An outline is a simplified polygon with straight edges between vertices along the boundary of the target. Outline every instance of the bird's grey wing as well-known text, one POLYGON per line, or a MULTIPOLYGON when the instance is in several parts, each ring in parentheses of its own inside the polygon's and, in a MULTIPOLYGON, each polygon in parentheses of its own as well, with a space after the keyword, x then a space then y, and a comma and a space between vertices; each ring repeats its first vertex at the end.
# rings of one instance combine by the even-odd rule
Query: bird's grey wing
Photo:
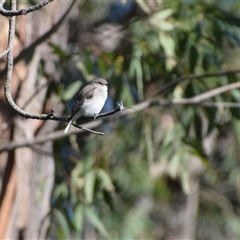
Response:
POLYGON ((86 98, 87 99, 91 99, 93 96, 95 88, 94 88, 91 86, 88 85, 82 89, 78 95, 74 105, 72 109, 71 118, 82 108, 82 105, 86 98))

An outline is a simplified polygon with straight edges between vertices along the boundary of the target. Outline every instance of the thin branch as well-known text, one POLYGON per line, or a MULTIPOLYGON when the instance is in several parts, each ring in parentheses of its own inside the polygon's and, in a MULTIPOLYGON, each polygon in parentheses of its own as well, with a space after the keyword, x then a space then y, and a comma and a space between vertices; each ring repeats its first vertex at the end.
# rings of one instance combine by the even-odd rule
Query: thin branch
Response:
MULTIPOLYGON (((62 16, 48 31, 38 38, 27 47, 24 48, 14 59, 14 64, 16 64, 21 60, 28 54, 34 51, 35 48, 42 43, 47 39, 54 33, 58 30, 61 25, 66 19, 68 16, 70 12, 78 1, 77 0, 73 0, 71 4, 64 14, 62 16)), ((6 68, 1 71, 0 72, 0 78, 4 76, 7 70, 7 68, 6 68)))
POLYGON ((192 81, 193 80, 212 77, 217 77, 234 74, 239 73, 240 73, 240 69, 233 69, 235 70, 219 71, 221 72, 211 73, 206 73, 201 75, 197 75, 193 74, 179 77, 167 83, 153 93, 149 98, 151 98, 163 92, 169 88, 172 87, 177 84, 182 82, 188 80, 192 81))
POLYGON ((118 106, 119 107, 111 111, 105 113, 101 113, 94 117, 94 119, 98 119, 108 116, 113 115, 120 111, 123 111, 125 108, 123 105, 122 101, 119 101, 121 102, 117 104, 118 106))
MULTIPOLYGON (((13 108, 17 113, 23 117, 28 118, 42 120, 68 121, 68 118, 64 117, 62 117, 54 116, 54 111, 49 112, 51 113, 45 114, 37 114, 29 113, 23 110, 17 106, 13 99, 11 95, 11 84, 13 68, 13 45, 15 33, 15 16, 11 16, 9 22, 9 29, 8 42, 7 49, 9 49, 7 56, 7 74, 4 86, 4 91, 5 97, 7 101, 11 108, 13 108)), ((57 30, 68 14, 74 5, 74 3, 77 1, 75 0, 68 9, 59 21, 46 33, 40 38, 32 44, 31 43, 30 49, 32 48, 34 49, 40 42, 45 40, 45 38, 49 37, 53 32, 57 30)), ((15 7, 12 11, 16 10, 16 1, 14 0, 12 3, 15 7)), ((19 54, 23 53, 24 49, 23 51, 19 54)))
POLYGON ((240 103, 232 102, 202 102, 201 105, 207 107, 214 107, 219 108, 217 107, 233 108, 240 108, 240 103))
MULTIPOLYGON (((99 120, 86 123, 81 126, 80 129, 74 129, 70 131, 66 134, 64 134, 62 130, 56 131, 42 136, 36 137, 33 139, 29 139, 19 142, 11 142, 6 144, 2 144, 0 147, 0 153, 5 151, 9 151, 13 150, 17 148, 25 147, 29 147, 36 144, 40 144, 44 142, 51 141, 62 138, 67 137, 72 134, 78 134, 87 129, 99 127, 101 125, 105 122, 112 120, 112 118, 108 118, 105 120, 99 120)), ((177 102, 174 104, 161 101, 151 103, 151 101, 145 101, 141 103, 134 106, 133 105, 134 111, 131 109, 126 109, 117 117, 124 116, 125 116, 133 113, 142 111, 147 108, 151 106, 158 105, 174 105, 179 103, 177 102)), ((207 107, 209 107, 230 106, 236 107, 240 107, 240 105, 236 106, 235 105, 235 103, 214 103, 204 102, 200 104, 207 107)), ((182 101, 181 104, 183 103, 182 101)))
POLYGON ((155 100, 150 103, 156 105, 156 102, 161 105, 185 105, 189 104, 193 105, 195 104, 199 104, 205 100, 206 100, 215 96, 234 89, 240 88, 240 82, 235 82, 237 83, 233 83, 223 86, 219 87, 214 89, 198 95, 191 98, 184 98, 168 100, 155 100))
POLYGON ((0 4, 0 14, 4 16, 8 16, 8 17, 12 16, 25 15, 29 13, 37 10, 43 7, 53 1, 54 0, 45 0, 35 5, 25 9, 15 10, 7 10, 3 8, 3 5, 5 1, 1 1, 3 2, 0 4))
POLYGON ((79 129, 81 129, 87 131, 91 133, 95 133, 94 134, 103 136, 104 134, 105 133, 95 131, 88 128, 83 127, 73 123, 72 125, 79 129))
POLYGON ((9 151, 17 148, 24 147, 28 147, 33 145, 42 143, 48 141, 52 141, 63 137, 68 136, 71 134, 76 133, 76 134, 86 130, 83 128, 87 128, 88 129, 97 127, 103 123, 103 120, 96 120, 98 121, 94 121, 84 124, 81 127, 84 129, 74 129, 65 135, 62 130, 43 135, 43 136, 36 137, 32 139, 27 139, 23 141, 19 142, 12 142, 8 143, 5 145, 2 144, 0 147, 0 153, 5 151, 9 151))
MULTIPOLYGON (((11 95, 11 84, 13 68, 13 47, 15 32, 15 16, 13 16, 9 18, 9 27, 8 42, 7 49, 9 49, 9 51, 7 54, 7 73, 6 80, 4 86, 4 91, 5 97, 9 103, 14 104, 14 102, 11 95)), ((11 2, 12 6, 11 5, 12 10, 16 10, 16 0, 12 0, 11 2)))
MULTIPOLYGON (((227 103, 223 102, 219 103, 205 102, 201 102, 197 103, 196 101, 192 101, 192 98, 188 99, 175 99, 174 101, 166 100, 161 100, 155 101, 151 100, 147 100, 133 106, 133 109, 125 109, 125 111, 122 111, 120 115, 117 116, 125 116, 133 113, 142 111, 147 108, 153 106, 161 106, 179 105, 192 104, 197 105, 195 104, 200 104, 207 107, 218 107, 222 106, 231 107, 240 107, 240 104, 236 105, 238 103, 227 103)), ((0 146, 0 153, 5 151, 9 151, 17 148, 24 147, 28 147, 33 145, 42 143, 47 141, 51 141, 69 136, 71 134, 78 134, 82 132, 80 129, 74 129, 72 130, 66 134, 64 134, 62 130, 61 130, 31 139, 26 140, 19 142, 11 142, 4 145, 0 146)), ((114 118, 108 118, 105 120, 99 120, 86 123, 81 126, 82 130, 93 128, 95 128, 108 121, 110 121, 114 118)), ((225 88, 226 92, 230 88, 225 88)), ((205 99, 207 99, 207 97, 205 94, 205 99)), ((209 94, 208 97, 213 95, 209 94)))
POLYGON ((0 58, 1 58, 7 54, 10 50, 11 49, 7 48, 0 54, 0 58))

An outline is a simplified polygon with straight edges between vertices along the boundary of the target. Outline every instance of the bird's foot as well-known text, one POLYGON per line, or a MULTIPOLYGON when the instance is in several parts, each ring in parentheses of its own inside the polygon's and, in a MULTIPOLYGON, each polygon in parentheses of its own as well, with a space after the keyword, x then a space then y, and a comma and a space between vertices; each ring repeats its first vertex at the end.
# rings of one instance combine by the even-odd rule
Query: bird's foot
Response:
POLYGON ((120 109, 121 112, 125 107, 123 106, 123 102, 121 100, 119 104, 118 102, 117 104, 120 109))
POLYGON ((94 114, 94 120, 96 120, 99 115, 100 114, 94 114))

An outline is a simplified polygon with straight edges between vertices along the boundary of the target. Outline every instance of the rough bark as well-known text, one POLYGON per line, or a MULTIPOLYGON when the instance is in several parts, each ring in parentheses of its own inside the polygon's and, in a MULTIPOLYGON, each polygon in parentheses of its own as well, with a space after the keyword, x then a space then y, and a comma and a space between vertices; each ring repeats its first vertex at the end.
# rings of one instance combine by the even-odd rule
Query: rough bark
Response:
MULTIPOLYGON (((42 239, 46 238, 46 233, 49 223, 50 199, 54 181, 54 160, 52 150, 52 141, 33 148, 21 148, 11 152, 5 152, 0 155, 0 227, 0 239, 42 239)), ((38 75, 39 65, 40 61, 44 61, 47 67, 48 74, 52 75, 56 74, 56 70, 54 66, 51 51, 46 42, 37 47, 32 56, 30 63, 27 65, 22 61, 15 65, 12 83, 12 94, 19 107, 24 107, 28 112, 41 113, 45 99, 48 83, 48 79, 38 75), (36 85, 41 90, 36 92, 36 85)), ((16 56, 21 50, 47 31, 63 14, 72 2, 63 2, 59 3, 55 1, 44 8, 25 16, 17 17, 16 40, 15 38, 14 55, 16 56)), ((1 78, 0 107, 0 144, 6 143, 12 141, 19 141, 52 131, 57 126, 57 122, 49 121, 26 120, 16 115, 8 106, 3 96, 2 80, 1 78)), ((67 40, 67 23, 65 22, 58 31, 49 40, 65 49, 67 40)), ((6 46, 8 26, 8 19, 0 15, 1 34, 0 49, 4 49, 6 46)), ((1 70, 5 67, 5 58, 0 63, 1 70)), ((58 109, 58 106, 52 106, 58 109)))

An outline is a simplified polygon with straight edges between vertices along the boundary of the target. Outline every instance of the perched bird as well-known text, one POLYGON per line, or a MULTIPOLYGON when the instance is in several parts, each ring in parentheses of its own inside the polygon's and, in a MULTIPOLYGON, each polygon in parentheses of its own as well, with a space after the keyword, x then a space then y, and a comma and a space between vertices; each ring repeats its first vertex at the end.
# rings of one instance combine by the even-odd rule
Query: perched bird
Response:
POLYGON ((104 105, 108 95, 108 90, 107 85, 109 85, 107 81, 103 79, 99 78, 95 78, 87 85, 81 90, 72 109, 72 114, 71 112, 70 120, 66 127, 64 131, 65 134, 69 131, 71 124, 79 118, 82 117, 93 117, 100 113, 104 105))

